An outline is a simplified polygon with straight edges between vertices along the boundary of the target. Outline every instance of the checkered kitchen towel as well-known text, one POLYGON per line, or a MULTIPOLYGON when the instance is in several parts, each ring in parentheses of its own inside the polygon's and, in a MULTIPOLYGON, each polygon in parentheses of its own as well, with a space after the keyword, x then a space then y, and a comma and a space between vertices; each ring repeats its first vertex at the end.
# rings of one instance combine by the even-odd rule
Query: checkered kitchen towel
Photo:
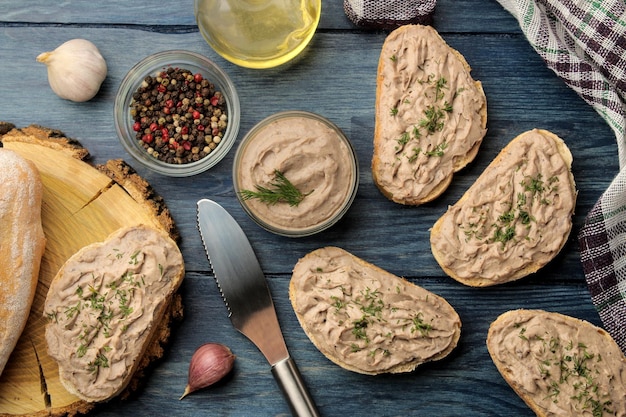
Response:
POLYGON ((529 41, 550 68, 600 114, 613 130, 617 140, 620 171, 587 216, 583 227, 578 235, 581 253, 581 261, 592 300, 605 327, 626 354, 626 104, 626 3, 622 0, 497 0, 516 18, 529 41))
POLYGON ((343 0, 344 10, 348 18, 355 24, 362 27, 374 29, 384 29, 391 30, 406 24, 421 24, 428 25, 432 23, 432 19, 436 4, 436 0, 343 0))

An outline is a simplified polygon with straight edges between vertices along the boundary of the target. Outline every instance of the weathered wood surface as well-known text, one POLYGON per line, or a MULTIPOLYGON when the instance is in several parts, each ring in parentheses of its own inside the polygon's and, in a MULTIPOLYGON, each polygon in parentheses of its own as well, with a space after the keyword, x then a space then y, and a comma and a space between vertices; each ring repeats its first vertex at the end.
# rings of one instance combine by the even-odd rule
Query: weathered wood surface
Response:
MULTIPOLYGON (((46 239, 46 247, 41 263, 39 280, 27 324, 0 378, 0 415, 62 415, 70 411, 80 410, 84 412, 93 408, 93 404, 86 403, 66 390, 60 381, 57 363, 48 355, 44 334, 47 321, 43 314, 47 293, 51 283, 68 258, 86 245, 102 241, 119 228, 143 224, 164 230, 175 240, 178 236, 167 209, 149 186, 126 165, 112 160, 99 169, 83 161, 89 155, 86 149, 62 137, 60 132, 32 126, 22 129, 15 129, 0 137, 3 148, 12 150, 36 164, 43 186, 42 209, 42 224, 46 239)), ((152 341, 138 367, 142 372, 148 364, 161 356, 160 346, 168 341, 171 312, 180 315, 179 311, 168 308, 163 320, 158 323, 152 341)), ((178 306, 180 295, 176 294, 174 304, 168 299, 169 307, 178 306)))
POLYGON ((450 45, 458 49, 472 66, 474 78, 481 80, 488 100, 488 132, 476 161, 456 176, 450 188, 435 202, 419 207, 401 207, 385 199, 373 185, 369 169, 371 160, 376 66, 385 33, 354 28, 343 14, 341 0, 323 1, 323 14, 318 32, 301 58, 283 68, 259 71, 236 67, 213 53, 194 27, 192 0, 177 2, 116 1, 104 2, 3 1, 0 22, 0 119, 24 126, 35 123, 59 129, 82 142, 90 151, 96 164, 120 157, 133 164, 116 139, 112 117, 115 93, 125 73, 142 57, 165 49, 187 49, 201 53, 217 62, 231 77, 239 93, 242 109, 240 139, 256 122, 277 111, 294 109, 309 110, 326 116, 343 129, 356 148, 361 169, 360 186, 354 205, 340 224, 316 236, 294 240, 273 235, 257 227, 240 208, 233 192, 231 172, 234 150, 211 171, 191 178, 168 178, 135 167, 166 201, 181 233, 181 245, 188 271, 182 290, 186 318, 174 332, 172 343, 164 358, 146 377, 144 388, 129 400, 115 401, 96 409, 93 415, 256 416, 288 415, 289 411, 262 357, 254 346, 232 328, 209 269, 195 225, 195 203, 199 198, 210 197, 225 206, 245 229, 266 273, 286 340, 324 416, 530 416, 534 415, 500 377, 484 346, 488 326, 501 312, 516 308, 539 308, 560 312, 600 324, 584 281, 576 237, 587 213, 619 169, 614 136, 601 117, 558 79, 526 42, 514 19, 494 0, 439 0, 433 25, 450 45), (574 157, 573 169, 579 192, 572 234, 562 253, 539 273, 522 281, 490 289, 469 289, 444 276, 430 252, 428 240, 430 226, 464 192, 506 143, 518 134, 535 127, 551 130, 566 141, 574 157), (297 259, 315 248, 333 244, 445 297, 458 311, 463 322, 461 343, 449 358, 404 375, 370 377, 346 372, 326 360, 307 339, 297 322, 287 297, 290 272, 297 259), (109 65, 109 74, 97 98, 81 104, 59 100, 48 87, 45 67, 35 62, 36 55, 74 37, 84 37, 97 44, 109 65), (224 383, 177 401, 185 386, 188 362, 196 347, 207 340, 228 344, 238 357, 234 372, 224 383))

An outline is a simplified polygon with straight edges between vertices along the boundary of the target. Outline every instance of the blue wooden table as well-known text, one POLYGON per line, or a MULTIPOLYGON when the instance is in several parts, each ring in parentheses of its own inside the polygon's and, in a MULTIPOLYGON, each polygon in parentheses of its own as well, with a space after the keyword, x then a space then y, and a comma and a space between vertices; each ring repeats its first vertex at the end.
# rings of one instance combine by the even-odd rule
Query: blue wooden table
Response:
POLYGON ((501 312, 518 308, 538 308, 563 313, 600 324, 584 281, 576 236, 587 213, 618 170, 617 147, 613 134, 603 120, 544 65, 525 39, 515 20, 494 0, 438 0, 433 25, 450 45, 460 51, 471 65, 474 78, 482 81, 488 101, 488 132, 476 160, 456 177, 447 191, 434 202, 418 207, 403 207, 386 200, 374 186, 370 175, 377 62, 385 33, 355 28, 344 14, 341 0, 324 0, 320 26, 309 48, 294 62, 270 71, 239 68, 215 54, 201 37, 195 25, 192 0, 164 2, 140 0, 80 1, 4 0, 0 7, 0 119, 22 127, 35 123, 60 130, 79 141, 91 152, 93 164, 122 157, 163 196, 180 230, 187 274, 181 290, 186 316, 173 333, 171 343, 162 360, 149 370, 141 389, 127 401, 114 400, 92 412, 98 416, 262 416, 289 415, 289 411, 259 350, 232 328, 207 263, 195 223, 195 205, 198 198, 213 198, 231 212, 249 237, 267 277, 287 344, 324 416, 530 416, 534 415, 500 377, 484 346, 488 326, 501 312), (119 144, 114 130, 113 103, 117 89, 126 72, 142 57, 166 49, 186 49, 203 54, 218 63, 232 78, 241 99, 242 121, 238 141, 256 123, 274 112, 296 109, 317 112, 337 124, 352 141, 357 151, 361 171, 358 195, 346 217, 334 227, 311 238, 291 239, 273 235, 257 227, 240 208, 233 191, 231 171, 234 149, 211 171, 189 178, 170 178, 149 172, 136 165, 119 144), (537 127, 550 130, 564 139, 574 155, 573 170, 579 192, 573 231, 562 253, 539 273, 514 283, 486 289, 468 288, 445 276, 430 253, 429 229, 440 215, 459 198, 506 143, 522 132, 537 127), (463 324, 460 346, 446 359, 401 375, 366 376, 348 372, 331 363, 316 350, 298 324, 287 295, 291 270, 298 259, 309 251, 332 244, 445 297, 460 314, 463 324), (36 56, 72 38, 87 38, 96 44, 107 61, 109 73, 98 96, 88 103, 74 103, 57 98, 48 87, 45 66, 34 61, 36 56), (234 372, 221 384, 178 401, 186 383, 188 362, 196 347, 209 341, 227 344, 237 356, 234 372))

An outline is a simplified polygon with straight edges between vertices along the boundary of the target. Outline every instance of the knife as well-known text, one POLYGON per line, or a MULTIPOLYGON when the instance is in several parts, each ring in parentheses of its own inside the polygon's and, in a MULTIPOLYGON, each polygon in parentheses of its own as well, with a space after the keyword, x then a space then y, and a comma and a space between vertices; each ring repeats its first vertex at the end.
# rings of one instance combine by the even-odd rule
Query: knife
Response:
POLYGON ((198 227, 211 268, 229 313, 229 317, 233 326, 255 344, 271 365, 271 371, 288 403, 293 416, 320 416, 300 373, 288 351, 281 331, 267 282, 254 252, 245 234, 234 218, 221 206, 212 200, 202 199, 197 202, 197 217, 198 227))

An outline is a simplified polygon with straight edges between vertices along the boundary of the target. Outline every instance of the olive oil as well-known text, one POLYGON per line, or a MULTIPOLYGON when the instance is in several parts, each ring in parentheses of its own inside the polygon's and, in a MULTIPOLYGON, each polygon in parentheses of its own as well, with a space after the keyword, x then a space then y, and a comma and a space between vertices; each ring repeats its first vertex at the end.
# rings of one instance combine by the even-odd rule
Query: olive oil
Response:
POLYGON ((226 59, 240 66, 252 68, 269 68, 285 63, 299 54, 306 46, 313 36, 318 25, 321 12, 321 0, 195 0, 195 13, 198 26, 204 38, 215 51, 226 59))

